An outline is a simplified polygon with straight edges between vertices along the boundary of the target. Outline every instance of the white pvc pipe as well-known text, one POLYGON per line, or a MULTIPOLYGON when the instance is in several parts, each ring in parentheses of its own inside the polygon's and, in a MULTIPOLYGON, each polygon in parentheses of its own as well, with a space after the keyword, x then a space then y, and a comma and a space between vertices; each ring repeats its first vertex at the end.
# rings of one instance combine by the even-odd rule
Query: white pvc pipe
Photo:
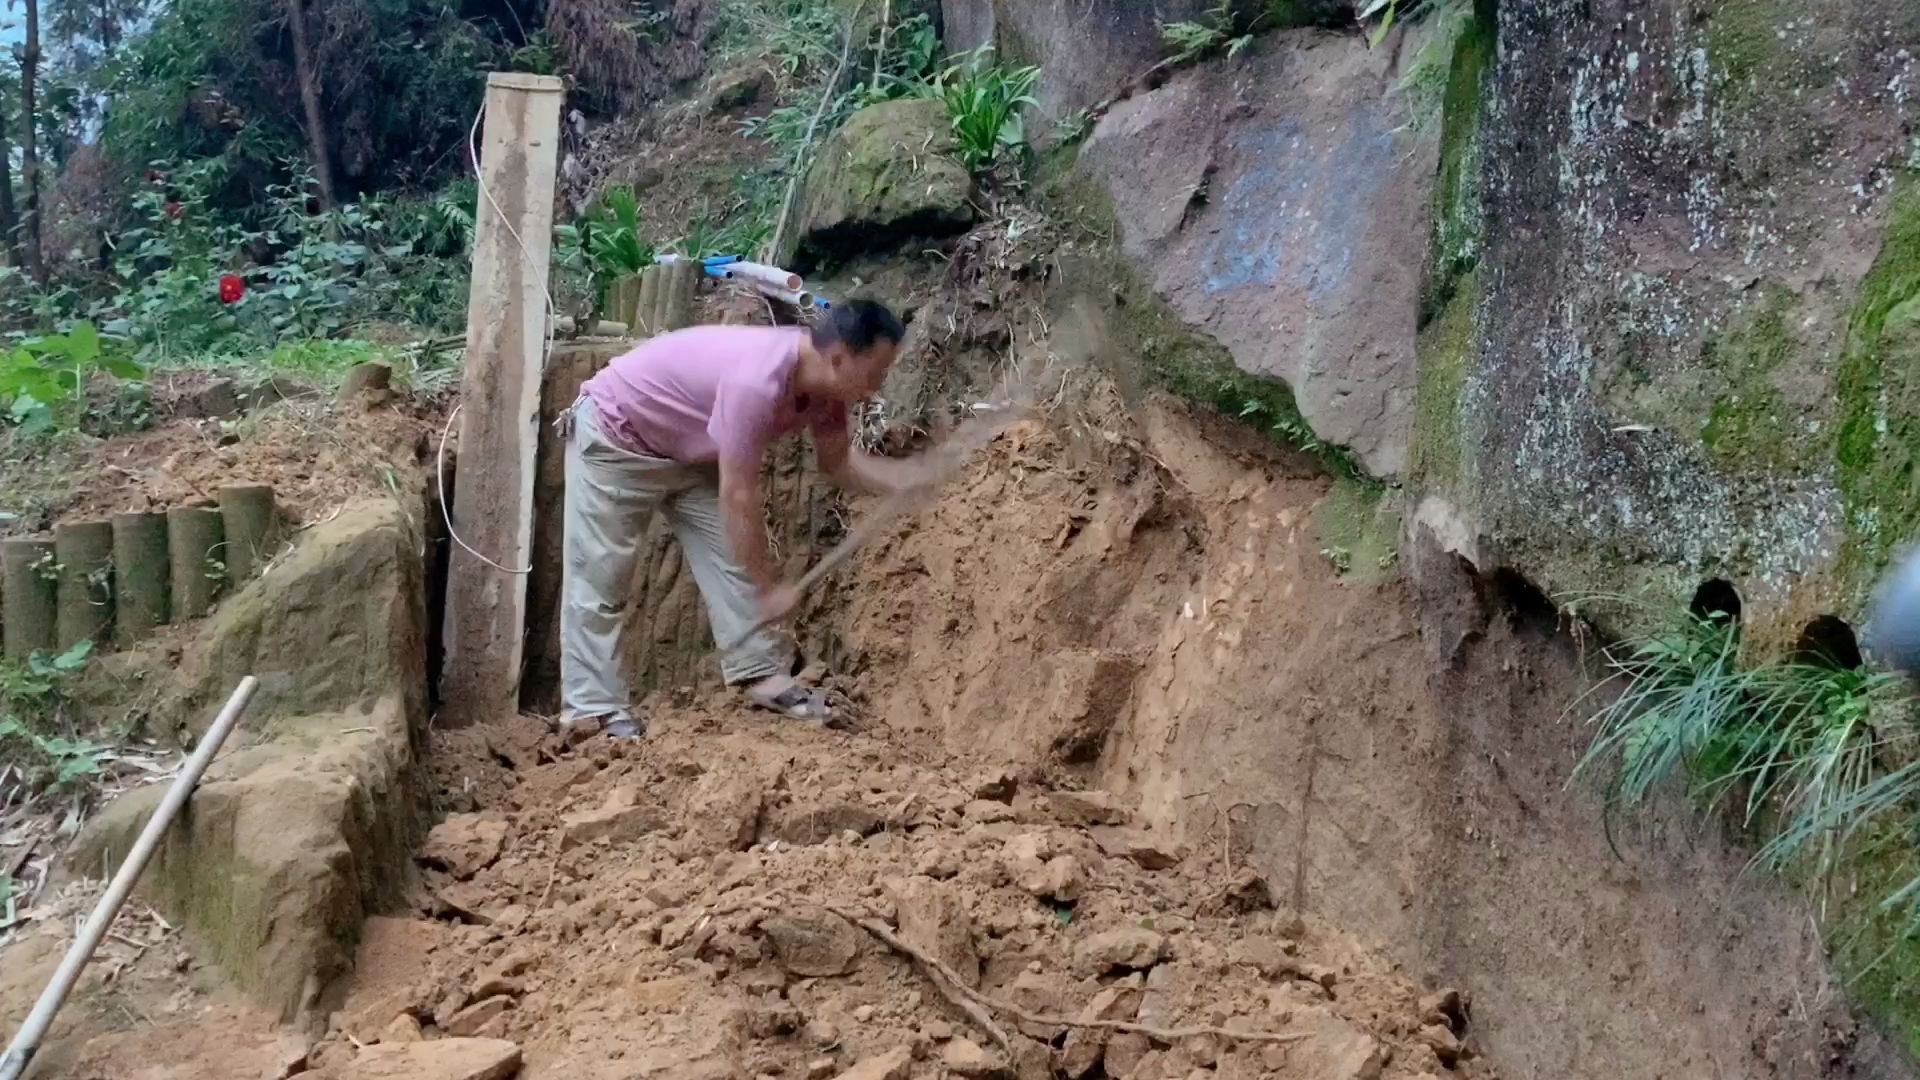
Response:
POLYGON ((749 283, 764 296, 787 303, 803 311, 813 307, 814 298, 811 293, 800 290, 786 289, 760 280, 751 280, 749 283))
POLYGON ((718 268, 729 278, 743 278, 758 283, 763 283, 787 290, 800 291, 805 283, 801 276, 780 268, 752 262, 734 262, 718 268))
MULTIPOLYGON (((16 1080, 23 1075, 53 1020, 174 820, 257 690, 258 680, 250 675, 243 678, 189 758, 158 808, 154 811, 31 1012, 0 1059, 0 1080, 16 1080)), ((211 868, 201 868, 199 872, 213 872, 211 868)))

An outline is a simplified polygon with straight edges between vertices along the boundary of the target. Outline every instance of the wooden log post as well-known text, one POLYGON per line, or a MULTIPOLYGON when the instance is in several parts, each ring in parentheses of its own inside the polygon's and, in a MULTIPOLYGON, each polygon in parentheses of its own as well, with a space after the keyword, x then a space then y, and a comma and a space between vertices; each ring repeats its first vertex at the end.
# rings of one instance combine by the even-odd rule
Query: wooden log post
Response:
POLYGON ((634 320, 631 324, 635 338, 653 337, 662 331, 658 321, 661 298, 666 278, 666 268, 656 265, 644 269, 640 275, 634 320))
POLYGON ((220 488, 217 498, 225 542, 218 557, 225 570, 225 580, 236 587, 259 573, 271 559, 274 547, 278 540, 277 515, 273 488, 265 485, 232 485, 220 488))
POLYGON ((36 651, 53 649, 56 644, 57 567, 54 544, 50 540, 11 538, 0 542, 0 618, 0 646, 9 660, 24 661, 36 651))
POLYGON ((689 260, 684 260, 670 266, 667 303, 662 322, 664 329, 669 332, 685 328, 692 324, 692 306, 697 286, 703 272, 699 263, 689 260))
POLYGON ((113 530, 109 521, 88 521, 57 525, 54 530, 55 559, 61 569, 57 585, 56 647, 64 651, 83 640, 92 640, 98 645, 106 645, 114 622, 113 551, 113 530))
POLYGON ((632 326, 637 318, 642 278, 638 273, 622 277, 615 286, 617 298, 611 320, 632 326))
POLYGON ((168 554, 166 516, 162 513, 129 512, 112 515, 112 525, 117 639, 123 644, 131 644, 145 637, 154 629, 168 622, 170 617, 170 564, 168 554))
POLYGON ((203 617, 211 610, 218 590, 225 577, 223 513, 211 507, 178 507, 167 511, 172 617, 176 621, 203 617))
POLYGON ((494 73, 488 79, 480 169, 483 188, 476 215, 459 446, 462 475, 454 493, 453 524, 458 536, 449 567, 441 725, 458 726, 516 715, 525 639, 527 571, 530 567, 541 379, 545 356, 546 301, 563 82, 555 77, 494 73))

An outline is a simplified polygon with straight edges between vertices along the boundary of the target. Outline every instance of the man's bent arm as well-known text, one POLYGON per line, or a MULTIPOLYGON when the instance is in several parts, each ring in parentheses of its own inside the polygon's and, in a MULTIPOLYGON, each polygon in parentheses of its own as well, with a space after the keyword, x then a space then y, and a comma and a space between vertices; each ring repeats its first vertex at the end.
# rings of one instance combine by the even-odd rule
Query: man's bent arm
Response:
POLYGON ((892 459, 864 453, 851 445, 850 435, 845 428, 814 433, 818 462, 822 472, 838 485, 876 494, 888 494, 920 485, 926 478, 926 464, 918 459, 892 459))
POLYGON ((778 584, 766 532, 758 464, 733 463, 723 458, 720 467, 720 498, 726 536, 736 558, 745 569, 756 587, 763 595, 778 584))

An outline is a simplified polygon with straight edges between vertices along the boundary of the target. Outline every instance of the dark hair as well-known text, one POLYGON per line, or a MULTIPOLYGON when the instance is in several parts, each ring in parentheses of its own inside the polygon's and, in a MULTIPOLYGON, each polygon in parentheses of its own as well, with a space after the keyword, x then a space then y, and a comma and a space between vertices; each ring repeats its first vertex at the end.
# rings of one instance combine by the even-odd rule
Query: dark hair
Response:
POLYGON ((812 343, 816 349, 824 351, 838 344, 856 354, 866 352, 882 339, 897 345, 903 341, 905 331, 900 319, 884 305, 868 300, 853 300, 832 308, 814 323, 811 330, 812 343))

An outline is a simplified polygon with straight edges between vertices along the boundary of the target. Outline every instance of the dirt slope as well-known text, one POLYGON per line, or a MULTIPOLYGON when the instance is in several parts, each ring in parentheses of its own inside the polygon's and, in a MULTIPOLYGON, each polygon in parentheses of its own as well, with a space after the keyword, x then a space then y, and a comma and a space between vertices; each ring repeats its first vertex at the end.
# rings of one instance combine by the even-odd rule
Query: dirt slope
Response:
POLYGON ((1635 821, 1606 820, 1604 775, 1570 776, 1591 733, 1567 707, 1592 677, 1591 662, 1542 597, 1511 576, 1475 577, 1450 556, 1426 552, 1405 568, 1353 557, 1344 576, 1329 555, 1364 550, 1356 535, 1381 526, 1348 491, 1235 426, 1161 400, 1112 407, 1009 434, 941 504, 869 554, 842 599, 836 660, 871 696, 869 711, 896 729, 1124 795, 1152 828, 1198 850, 1223 851, 1266 875, 1282 908, 1335 922, 1424 980, 1472 989, 1480 1038, 1508 1075, 1621 1077, 1821 1077, 1912 1075, 1870 1027, 1856 1022, 1830 974, 1804 902, 1766 877, 1745 873, 1749 855, 1677 796, 1635 821))
POLYGON ((437 769, 447 789, 467 791, 479 808, 440 825, 423 851, 429 897, 418 916, 370 926, 358 976, 315 1060, 322 1075, 356 1076, 352 1042, 440 1033, 513 1039, 525 1046, 525 1078, 1049 1076, 1053 1058, 1065 1076, 1162 1078, 1194 1074, 1327 1080, 1438 1075, 1493 1076, 1461 1040, 1469 1010, 1452 994, 1431 997, 1338 930, 1276 913, 1260 879, 1222 865, 1217 851, 1182 852, 1160 836, 1131 829, 1132 812, 1103 792, 1050 792, 1001 769, 978 769, 907 737, 822 732, 702 703, 678 708, 662 700, 653 714, 658 736, 633 749, 598 746, 549 762, 522 730, 466 731, 444 739, 437 769), (1012 1054, 906 957, 851 921, 862 918, 939 958, 970 991, 1040 1015, 1134 1022, 1170 1030, 1166 1037, 1065 1027, 990 1006, 1012 1054), (1194 1025, 1284 1034, 1274 1041, 1170 1033, 1194 1025))

